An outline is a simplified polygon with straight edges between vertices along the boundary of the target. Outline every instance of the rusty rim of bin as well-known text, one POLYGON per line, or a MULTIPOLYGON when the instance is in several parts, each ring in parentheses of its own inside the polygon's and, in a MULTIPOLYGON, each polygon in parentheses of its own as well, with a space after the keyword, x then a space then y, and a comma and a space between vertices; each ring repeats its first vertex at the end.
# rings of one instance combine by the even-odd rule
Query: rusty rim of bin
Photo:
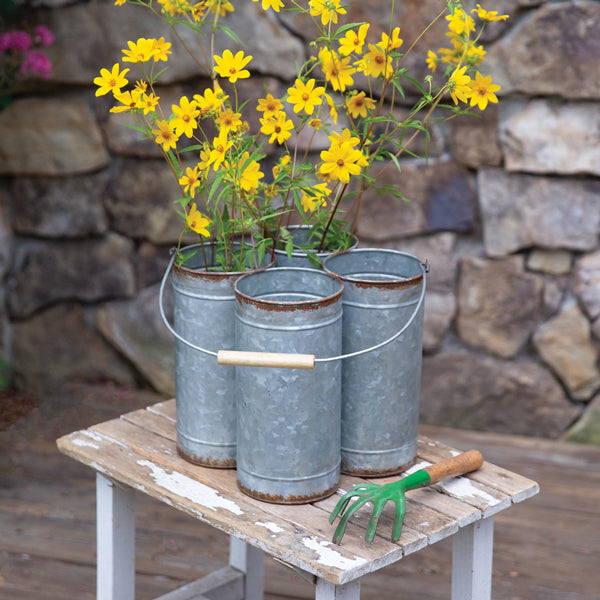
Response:
POLYGON ((240 304, 245 304, 257 307, 263 310, 274 312, 288 312, 298 310, 315 310, 335 304, 341 299, 344 288, 344 284, 340 277, 334 274, 320 271, 314 269, 295 267, 277 267, 269 269, 268 274, 285 271, 288 272, 304 272, 308 273, 312 276, 326 277, 339 283, 341 289, 328 296, 307 300, 282 301, 278 300, 268 300, 251 296, 240 291, 238 287, 246 278, 255 275, 260 271, 256 271, 242 275, 234 284, 236 298, 240 304))

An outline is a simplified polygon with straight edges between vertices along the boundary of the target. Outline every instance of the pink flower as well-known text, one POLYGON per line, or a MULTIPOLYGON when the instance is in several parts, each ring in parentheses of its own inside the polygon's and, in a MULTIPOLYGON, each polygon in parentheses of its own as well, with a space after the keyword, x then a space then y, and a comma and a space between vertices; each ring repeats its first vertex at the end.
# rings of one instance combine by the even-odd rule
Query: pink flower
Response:
POLYGON ((52 32, 48 28, 43 25, 38 25, 35 29, 35 38, 36 43, 40 43, 44 46, 50 46, 54 41, 54 36, 52 32))
POLYGON ((0 38, 0 51, 4 52, 8 50, 17 51, 26 51, 30 49, 32 41, 30 36, 24 31, 18 30, 15 30, 4 33, 0 38))
POLYGON ((51 70, 51 63, 44 53, 32 51, 27 54, 20 70, 24 73, 31 72, 40 75, 43 79, 47 79, 49 77, 51 70))

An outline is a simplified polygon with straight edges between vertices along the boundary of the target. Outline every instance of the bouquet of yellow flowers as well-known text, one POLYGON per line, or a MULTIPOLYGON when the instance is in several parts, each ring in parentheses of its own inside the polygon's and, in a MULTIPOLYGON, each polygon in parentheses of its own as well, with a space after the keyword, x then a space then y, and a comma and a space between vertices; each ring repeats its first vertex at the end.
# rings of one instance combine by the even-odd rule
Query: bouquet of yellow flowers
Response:
POLYGON ((203 243, 216 243, 220 250, 219 269, 242 270, 278 247, 293 252, 293 227, 301 224, 309 227, 310 235, 302 249, 337 251, 349 248, 355 235, 362 194, 371 186, 383 193, 401 195, 394 186, 377 186, 382 169, 400 168, 399 157, 405 153, 415 156, 409 147, 418 134, 426 136, 433 122, 452 118, 475 107, 483 111, 489 102, 496 103, 498 86, 477 70, 486 53, 478 42, 486 23, 508 18, 477 6, 470 15, 463 10, 461 0, 443 0, 431 23, 446 18, 451 47, 428 52, 427 65, 432 72, 421 81, 409 75, 404 61, 425 32, 421 32, 405 51, 400 27, 393 27, 393 1, 389 30, 374 40, 369 32, 370 23, 342 23, 346 10, 339 0, 261 0, 263 11, 292 10, 306 15, 314 25, 313 55, 298 68, 296 80, 283 97, 275 97, 267 90, 256 106, 238 103, 237 82, 251 77, 253 57, 242 50, 213 53, 215 32, 222 31, 241 45, 237 34, 224 24, 235 6, 228 0, 116 0, 117 6, 129 2, 153 11, 172 30, 212 84, 166 108, 157 94, 162 62, 168 62, 172 45, 163 38, 128 41, 121 62, 101 71, 94 81, 98 86, 96 95, 113 94, 116 103, 110 111, 131 113, 142 136, 159 146, 182 192, 177 208, 184 222, 183 232, 195 232, 203 243), (312 141, 318 132, 325 132, 330 144, 315 159, 307 149, 298 149, 299 135, 312 141), (177 33, 182 26, 196 31, 199 47, 195 54, 177 33), (401 120, 394 110, 396 104, 409 98, 417 98, 401 120), (260 113, 260 129, 252 132, 247 120, 250 110, 260 113), (131 62, 141 67, 142 77, 132 85, 128 78, 131 62), (274 145, 276 158, 268 176, 264 164, 274 145), (241 251, 231 251, 236 240, 241 251))

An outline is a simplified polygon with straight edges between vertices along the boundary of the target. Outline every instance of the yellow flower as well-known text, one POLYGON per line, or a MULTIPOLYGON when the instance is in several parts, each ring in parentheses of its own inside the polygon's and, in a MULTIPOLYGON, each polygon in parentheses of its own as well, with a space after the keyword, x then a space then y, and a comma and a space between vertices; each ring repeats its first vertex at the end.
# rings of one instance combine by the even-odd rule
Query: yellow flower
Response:
POLYGON ((220 132, 219 136, 213 139, 213 144, 208 161, 208 165, 212 165, 214 171, 217 171, 225 158, 226 153, 232 145, 232 141, 227 140, 227 132, 220 132))
POLYGON ((339 53, 345 56, 349 55, 353 52, 357 54, 362 54, 367 32, 370 24, 366 23, 359 26, 357 33, 353 30, 349 30, 341 40, 340 39, 339 53))
POLYGON ((194 198, 197 188, 201 182, 200 175, 200 171, 197 165, 195 168, 186 167, 186 174, 179 179, 179 184, 184 186, 184 191, 189 193, 192 198, 194 198))
MULTIPOLYGON (((270 8, 272 8, 275 12, 279 12, 280 8, 284 6, 284 4, 282 0, 261 0, 262 2, 262 9, 266 11, 270 8)), ((252 0, 256 2, 260 0, 252 0)))
POLYGON ((219 125, 219 131, 222 132, 237 131, 242 127, 241 114, 239 113, 234 113, 231 109, 227 109, 227 110, 221 113, 215 122, 219 125))
POLYGON ((338 180, 345 184, 349 183, 351 175, 359 175, 362 166, 366 165, 366 159, 360 150, 353 148, 349 141, 340 143, 334 142, 329 149, 321 152, 320 156, 323 161, 320 167, 319 172, 327 178, 334 180, 338 180))
POLYGON ((260 164, 256 161, 251 161, 247 164, 249 157, 249 152, 244 152, 241 158, 240 163, 243 168, 240 178, 240 185, 243 190, 249 192, 255 191, 258 187, 259 181, 264 175, 260 170, 260 164))
POLYGON ((239 79, 249 78, 250 72, 244 68, 252 58, 252 56, 244 56, 244 52, 241 50, 237 52, 235 57, 229 49, 225 49, 222 58, 214 54, 214 58, 217 64, 214 69, 221 77, 228 78, 231 83, 235 83, 239 79))
POLYGON ((325 75, 326 80, 331 83, 333 91, 345 91, 347 85, 350 86, 354 83, 352 76, 357 70, 349 65, 351 58, 347 57, 340 60, 339 56, 334 52, 330 51, 323 47, 319 53, 319 58, 321 62, 321 67, 325 75))
POLYGON ((170 49, 171 43, 165 41, 164 37, 161 37, 157 40, 152 40, 153 44, 154 54, 154 61, 158 62, 159 60, 166 61, 169 59, 167 57, 172 53, 170 49))
POLYGON ((448 27, 449 31, 458 36, 465 35, 475 30, 475 25, 474 20, 461 9, 456 9, 453 15, 446 16, 446 20, 449 22, 448 27))
POLYGON ((360 61, 360 65, 364 74, 368 76, 377 77, 382 76, 387 79, 393 74, 392 59, 388 54, 380 49, 380 47, 372 44, 368 44, 369 52, 365 54, 362 61, 360 61))
POLYGON ((385 49, 388 52, 390 52, 401 47, 403 40, 399 38, 400 29, 401 28, 397 27, 393 29, 391 38, 384 32, 382 35, 382 39, 379 45, 380 47, 385 49))
POLYGON ((329 94, 325 93, 324 96, 326 100, 330 113, 330 115, 333 120, 334 124, 337 124, 338 119, 338 115, 335 103, 332 98, 329 94))
POLYGON ((262 126, 260 132, 270 137, 268 143, 272 143, 276 140, 278 144, 282 144, 291 137, 291 132, 294 127, 291 120, 286 120, 286 113, 282 111, 268 118, 261 118, 260 121, 262 126))
POLYGON ((148 61, 154 58, 156 52, 153 39, 139 38, 136 42, 128 41, 129 50, 124 49, 122 51, 125 56, 123 59, 124 62, 130 62, 135 63, 148 61))
POLYGON ((456 105, 459 100, 466 103, 468 99, 472 94, 472 89, 470 84, 471 80, 470 76, 465 74, 466 66, 457 68, 450 77, 448 83, 448 88, 453 101, 456 105))
POLYGON ((120 106, 116 106, 111 108, 109 112, 116 113, 124 112, 140 108, 142 108, 140 103, 141 93, 135 90, 131 91, 126 91, 119 94, 115 94, 115 98, 122 104, 120 106))
POLYGON ((171 121, 171 125, 175 128, 175 132, 178 137, 185 134, 190 139, 194 134, 194 130, 198 127, 197 118, 200 113, 195 100, 189 101, 187 97, 183 96, 180 100, 180 105, 172 105, 172 111, 175 116, 171 121))
POLYGON ((142 92, 138 104, 139 104, 139 108, 143 108, 144 115, 150 112, 155 112, 157 106, 160 98, 153 93, 147 94, 142 92))
POLYGON ((360 144, 360 139, 357 137, 352 135, 351 129, 344 128, 341 134, 337 132, 333 132, 328 137, 332 145, 336 144, 349 143, 351 147, 356 146, 360 144))
POLYGON ((224 17, 229 12, 234 12, 234 7, 229 0, 207 0, 208 7, 213 14, 218 11, 220 16, 224 17))
POLYGON ((128 81, 125 77, 126 73, 131 69, 125 69, 120 72, 120 65, 116 62, 110 71, 104 68, 100 69, 100 76, 95 78, 93 82, 100 87, 96 91, 95 95, 98 96, 104 95, 111 91, 115 94, 119 94, 121 92, 121 88, 127 85, 128 81))
POLYGON ((186 221, 188 226, 191 230, 204 236, 208 237, 210 234, 207 228, 210 224, 211 220, 202 214, 197 208, 196 203, 193 203, 189 213, 186 214, 186 221))
POLYGON ((269 93, 265 98, 259 98, 258 101, 257 111, 264 113, 264 117, 269 117, 274 115, 283 110, 283 105, 280 100, 275 98, 269 93))
POLYGON ((367 110, 372 110, 376 107, 375 101, 371 98, 366 96, 365 91, 359 93, 351 96, 347 103, 348 110, 353 118, 357 118, 358 116, 367 117, 367 110))
POLYGON ((121 6, 125 4, 127 0, 115 0, 114 6, 121 6))
POLYGON ((331 22, 336 23, 338 22, 338 14, 342 15, 346 14, 346 10, 340 6, 340 0, 310 0, 309 5, 309 11, 312 16, 321 16, 321 21, 323 25, 327 25, 331 22))
POLYGON ((311 127, 318 131, 319 130, 321 129, 323 124, 321 120, 317 118, 318 119, 311 119, 308 123, 309 127, 311 127))
POLYGON ((472 15, 476 11, 478 18, 484 21, 490 22, 503 20, 507 20, 509 17, 509 15, 498 15, 497 11, 486 11, 481 8, 480 4, 476 4, 476 8, 471 11, 472 15))
POLYGON ((475 76, 475 79, 470 82, 472 93, 470 100, 470 105, 473 106, 477 105, 482 112, 487 107, 488 101, 494 103, 498 103, 498 99, 494 92, 498 91, 501 86, 491 82, 491 76, 483 77, 478 71, 475 76))
POLYGON ((433 72, 435 72, 437 68, 437 65, 440 59, 439 58, 436 53, 430 50, 428 50, 426 61, 427 67, 433 72))
POLYGON ((214 85, 214 89, 208 88, 205 90, 204 95, 196 94, 193 98, 197 103, 197 105, 200 110, 200 117, 212 111, 219 112, 223 104, 228 97, 228 96, 224 94, 218 83, 215 80, 214 85))
POLYGON ((206 6, 205 2, 197 2, 192 8, 192 15, 195 21, 201 21, 203 16, 204 16, 206 8, 206 6))
POLYGON ((453 47, 452 49, 448 48, 440 48, 439 53, 441 56, 441 61, 444 63, 451 63, 458 64, 462 61, 463 57, 466 53, 466 47, 463 41, 459 38, 454 38, 451 40, 453 47))
POLYGON ((311 187, 309 191, 304 191, 301 200, 302 209, 306 212, 312 212, 319 206, 326 206, 326 200, 330 193, 330 192, 326 182, 325 183, 317 184, 311 187))
POLYGON ((469 64, 473 65, 477 65, 481 63, 484 59, 486 52, 482 46, 475 46, 472 42, 468 42, 467 46, 466 59, 469 64))
POLYGON ((316 83, 314 79, 309 79, 306 84, 299 79, 296 79, 294 87, 288 88, 288 102, 294 105, 294 112, 298 113, 300 110, 304 110, 310 116, 314 111, 314 107, 322 103, 321 95, 325 92, 325 87, 314 87, 316 83))
POLYGON ((158 120, 156 123, 157 129, 152 129, 152 134, 154 134, 156 144, 161 145, 164 151, 166 152, 170 149, 175 149, 178 138, 173 128, 169 122, 165 120, 158 120))

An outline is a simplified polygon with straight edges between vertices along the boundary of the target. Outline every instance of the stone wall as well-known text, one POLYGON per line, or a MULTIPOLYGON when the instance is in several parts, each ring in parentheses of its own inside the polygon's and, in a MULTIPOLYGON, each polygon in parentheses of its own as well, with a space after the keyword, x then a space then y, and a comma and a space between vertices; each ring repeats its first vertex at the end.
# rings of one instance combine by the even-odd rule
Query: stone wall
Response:
MULTIPOLYGON (((359 226, 361 245, 403 249, 428 260, 431 266, 426 303, 422 397, 422 422, 549 437, 589 438, 599 428, 600 252, 600 2, 589 1, 500 0, 484 7, 512 14, 508 23, 495 23, 486 34, 486 69, 501 86, 501 102, 478 117, 460 118, 432 130, 428 162, 405 160, 401 177, 408 203, 375 194, 364 199, 359 226)), ((172 341, 157 315, 157 286, 180 226, 171 204, 178 195, 168 170, 151 144, 140 142, 119 115, 109 114, 106 98, 95 99, 92 80, 101 68, 117 62, 127 39, 165 35, 151 15, 138 7, 114 7, 112 1, 37 0, 27 11, 29 22, 46 24, 57 36, 49 54, 55 67, 50 81, 18 99, 0 114, 0 198, 1 353, 14 366, 16 385, 43 395, 70 381, 111 381, 118 385, 151 387, 165 395, 173 394, 172 341)), ((295 16, 260 12, 260 3, 237 1, 233 26, 246 43, 259 77, 240 88, 244 97, 262 96, 263 84, 284 93, 307 49, 301 33, 306 29, 295 16)), ((161 95, 180 95, 200 85, 194 66, 183 54, 171 58, 161 95)), ((439 3, 432 0, 405 0, 399 4, 399 24, 406 45, 439 3)), ((385 29, 388 1, 360 0, 349 11, 352 22, 368 18, 385 29)), ((421 54, 410 62, 418 70, 424 62, 421 54)))

